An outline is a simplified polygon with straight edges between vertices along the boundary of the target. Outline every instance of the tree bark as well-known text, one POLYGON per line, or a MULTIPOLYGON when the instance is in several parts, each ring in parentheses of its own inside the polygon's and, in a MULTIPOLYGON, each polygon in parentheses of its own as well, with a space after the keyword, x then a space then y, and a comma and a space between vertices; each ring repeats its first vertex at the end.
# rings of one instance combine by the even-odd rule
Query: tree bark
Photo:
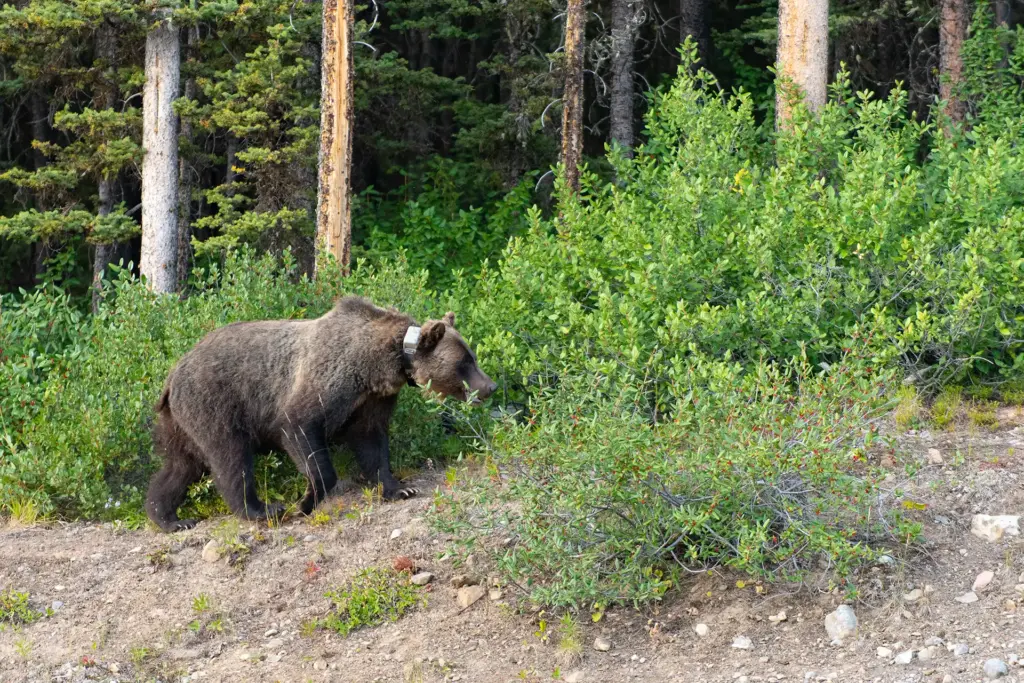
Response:
POLYGON ((351 183, 353 115, 353 72, 352 49, 353 0, 323 0, 323 12, 321 118, 317 220, 317 246, 333 256, 347 276, 349 270, 351 243, 351 183))
POLYGON ((581 162, 583 141, 582 120, 583 90, 583 62, 585 19, 585 0, 568 0, 565 35, 565 81, 563 93, 562 159, 567 186, 575 193, 579 193, 580 173, 579 167, 581 162))
MULTIPOLYGON (((789 80, 796 89, 810 111, 817 112, 826 103, 827 89, 828 42, 828 0, 780 0, 778 24, 777 75, 789 80)), ((776 126, 781 127, 791 116, 791 96, 786 85, 780 82, 776 97, 776 126)))
POLYGON ((611 32, 611 68, 612 74, 610 116, 610 136, 612 141, 623 147, 627 155, 631 158, 634 141, 634 51, 641 4, 640 0, 613 0, 611 32))
POLYGON ((970 20, 970 12, 967 0, 942 0, 939 39, 940 63, 940 100, 945 102, 944 113, 955 123, 963 120, 966 109, 965 103, 959 99, 956 92, 962 78, 963 68, 961 49, 966 38, 970 20))
MULTIPOLYGON (((29 97, 28 101, 31 119, 30 127, 33 139, 46 143, 49 139, 48 109, 45 97, 40 92, 33 92, 29 97)), ((50 239, 43 239, 33 245, 33 259, 34 281, 36 285, 42 284, 46 271, 46 262, 50 255, 52 245, 50 239)), ((32 153, 34 169, 38 171, 47 165, 47 157, 38 149, 33 147, 32 153)), ((43 192, 36 192, 35 197, 36 209, 41 212, 47 210, 47 201, 43 192)))
POLYGON ((179 92, 180 62, 180 39, 177 27, 171 22, 169 10, 161 9, 154 12, 157 25, 147 34, 145 56, 145 83, 143 95, 143 145, 145 152, 142 167, 142 242, 139 268, 150 289, 159 293, 171 293, 177 288, 178 216, 178 121, 172 105, 179 92))
MULTIPOLYGON (((117 90, 114 80, 114 62, 116 58, 116 35, 113 26, 104 21, 96 31, 96 57, 105 63, 105 68, 94 99, 94 105, 97 110, 113 109, 117 98, 117 90)), ((92 285, 92 310, 94 314, 98 311, 102 293, 102 279, 115 256, 118 247, 117 243, 108 245, 102 244, 95 245, 92 285)), ((97 216, 104 217, 111 213, 114 203, 114 190, 115 178, 103 173, 98 180, 98 195, 97 216)))
MULTIPOLYGON (((178 178, 179 205, 177 235, 177 289, 180 293, 185 291, 192 264, 191 228, 192 215, 193 169, 189 158, 181 156, 179 161, 178 178)), ((199 38, 199 26, 192 26, 187 29, 186 50, 186 60, 196 61, 199 38)), ((185 80, 183 96, 191 100, 197 96, 197 85, 194 77, 190 76, 185 80)), ((180 138, 190 145, 193 139, 192 123, 186 119, 181 121, 180 138)))
POLYGON ((697 42, 701 66, 707 67, 711 51, 711 40, 709 20, 709 6, 710 0, 680 0, 679 4, 680 26, 680 43, 684 42, 689 35, 697 42))

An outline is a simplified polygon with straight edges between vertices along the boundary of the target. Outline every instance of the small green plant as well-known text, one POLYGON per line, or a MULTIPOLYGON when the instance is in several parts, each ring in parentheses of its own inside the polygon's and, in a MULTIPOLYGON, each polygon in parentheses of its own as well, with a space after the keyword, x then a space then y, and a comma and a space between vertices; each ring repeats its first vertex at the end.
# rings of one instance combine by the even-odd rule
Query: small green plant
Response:
POLYGON ((344 636, 359 628, 376 625, 389 621, 395 621, 409 610, 424 603, 425 599, 419 587, 409 583, 407 574, 395 571, 385 567, 371 567, 357 573, 347 587, 327 591, 326 595, 333 604, 333 612, 320 622, 320 626, 335 631, 344 636))
POLYGON ((943 390, 935 399, 931 408, 932 421, 935 427, 939 429, 951 429, 962 404, 962 391, 960 387, 950 386, 943 390))
POLYGON ((201 593, 194 598, 193 597, 192 606, 192 610, 197 614, 202 614, 209 611, 211 607, 211 602, 207 593, 201 593))
POLYGON ((998 405, 996 402, 979 400, 973 402, 968 406, 967 411, 968 419, 972 425, 983 428, 993 428, 998 426, 998 421, 996 413, 998 405))
POLYGON ((11 502, 10 507, 10 514, 9 525, 17 527, 30 527, 36 525, 40 520, 40 511, 37 505, 33 500, 27 499, 19 499, 11 502))
POLYGON ((135 646, 130 649, 129 655, 131 662, 137 666, 143 663, 153 655, 152 650, 145 646, 135 646))
POLYGON ((147 554, 146 557, 150 564, 158 569, 169 567, 171 563, 170 558, 170 549, 166 547, 161 547, 147 554))
POLYGON ((27 639, 19 639, 14 642, 16 652, 21 658, 27 660, 31 653, 33 647, 31 641, 27 639))
POLYGON ((898 403, 894 411, 894 420, 896 425, 899 430, 904 431, 918 426, 920 419, 921 405, 918 393, 916 387, 912 386, 904 386, 899 389, 896 396, 898 403))
POLYGON ((20 592, 11 588, 4 592, 0 592, 0 627, 7 625, 17 626, 31 623, 49 614, 49 609, 44 612, 32 609, 29 604, 30 593, 26 592, 20 592))
POLYGON ((326 525, 331 523, 332 519, 329 513, 325 510, 321 508, 317 508, 309 518, 308 521, 310 525, 317 527, 326 525))
POLYGON ((570 612, 565 612, 560 619, 558 632, 559 636, 558 655, 564 666, 569 667, 577 665, 582 659, 583 651, 582 635, 578 624, 570 612))

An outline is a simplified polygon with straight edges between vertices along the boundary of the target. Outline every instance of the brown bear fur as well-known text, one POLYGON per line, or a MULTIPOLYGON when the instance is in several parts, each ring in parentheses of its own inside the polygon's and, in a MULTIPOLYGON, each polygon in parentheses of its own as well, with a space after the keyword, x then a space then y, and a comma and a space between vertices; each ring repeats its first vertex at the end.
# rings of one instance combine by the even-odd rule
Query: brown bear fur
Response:
POLYGON ((382 483, 385 498, 408 497, 416 490, 400 488, 389 467, 388 425, 401 388, 407 384, 427 385, 437 393, 466 400, 468 388, 480 401, 494 392, 496 384, 478 368, 476 357, 454 327, 454 314, 424 323, 414 354, 403 357, 403 338, 414 319, 397 311, 380 309, 361 297, 344 297, 326 314, 318 319, 233 323, 213 331, 193 347, 170 372, 157 405, 156 443, 165 463, 150 481, 146 507, 149 517, 166 532, 193 527, 195 520, 178 520, 177 509, 184 501, 189 485, 211 472, 215 485, 234 513, 246 519, 276 518, 283 511, 280 505, 267 505, 257 497, 253 466, 254 453, 273 448, 285 450, 308 480, 307 490, 298 508, 308 515, 338 481, 326 445, 339 440, 350 447, 368 480, 382 483))

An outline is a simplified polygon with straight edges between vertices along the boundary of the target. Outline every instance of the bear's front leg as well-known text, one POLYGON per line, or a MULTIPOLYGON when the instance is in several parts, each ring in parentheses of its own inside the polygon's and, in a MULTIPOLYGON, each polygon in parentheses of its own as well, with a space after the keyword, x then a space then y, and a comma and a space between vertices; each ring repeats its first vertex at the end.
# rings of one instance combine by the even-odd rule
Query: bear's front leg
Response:
POLYGON ((327 494, 332 490, 337 482, 337 475, 330 458, 322 424, 305 424, 285 432, 283 446, 299 470, 307 478, 307 490, 299 505, 300 512, 304 515, 309 515, 318 504, 326 499, 327 494))
POLYGON ((365 477, 373 483, 379 482, 383 487, 383 498, 387 500, 396 499, 406 499, 416 495, 418 491, 411 487, 402 487, 392 474, 390 467, 389 439, 386 426, 378 425, 365 426, 357 423, 346 433, 346 443, 352 450, 365 477))

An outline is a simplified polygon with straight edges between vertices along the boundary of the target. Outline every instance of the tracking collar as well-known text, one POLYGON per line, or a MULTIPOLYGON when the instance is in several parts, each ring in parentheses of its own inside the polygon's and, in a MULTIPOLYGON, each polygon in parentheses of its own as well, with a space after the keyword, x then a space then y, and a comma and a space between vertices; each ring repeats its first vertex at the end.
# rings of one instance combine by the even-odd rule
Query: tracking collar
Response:
POLYGON ((412 361, 419 341, 421 328, 417 326, 410 326, 407 330, 404 337, 402 345, 402 360, 403 368, 407 377, 407 381, 410 386, 417 386, 412 373, 413 372, 412 361))

